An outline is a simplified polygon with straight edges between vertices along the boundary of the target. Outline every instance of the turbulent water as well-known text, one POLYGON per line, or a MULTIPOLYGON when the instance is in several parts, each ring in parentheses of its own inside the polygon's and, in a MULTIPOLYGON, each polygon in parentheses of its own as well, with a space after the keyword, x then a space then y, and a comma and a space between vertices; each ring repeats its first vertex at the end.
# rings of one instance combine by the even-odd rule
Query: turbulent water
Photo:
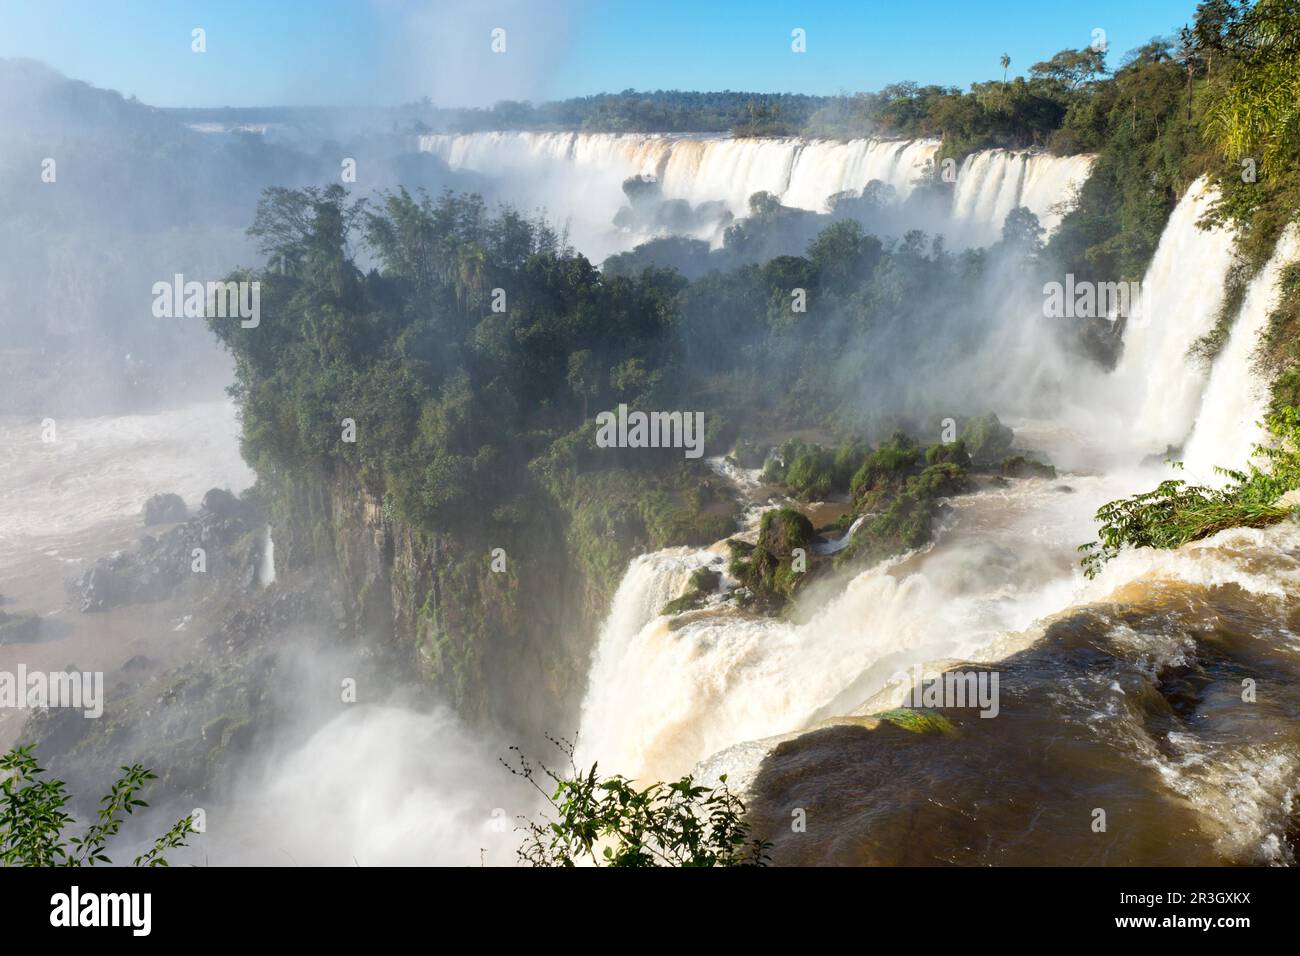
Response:
MULTIPOLYGON (((646 239, 646 233, 615 233, 608 224, 625 201, 621 184, 631 176, 651 176, 660 183, 665 197, 697 204, 722 201, 734 215, 745 215, 750 195, 764 190, 791 207, 825 212, 829 197, 844 191, 859 192, 874 180, 892 189, 900 202, 908 199, 927 164, 936 161, 938 141, 890 141, 865 139, 842 141, 633 134, 486 132, 467 134, 433 134, 420 137, 420 150, 438 155, 452 167, 508 178, 519 190, 512 198, 527 208, 545 200, 551 213, 568 221, 581 249, 596 260, 646 239)), ((934 229, 942 227, 954 244, 983 244, 997 239, 1007 213, 1017 206, 1027 206, 1050 233, 1092 165, 1089 156, 1063 158, 991 149, 968 157, 957 171, 953 207, 947 221, 915 220, 910 226, 934 229)), ((700 238, 721 239, 715 228, 700 238)))
POLYGON ((1213 195, 1198 182, 1177 206, 1142 285, 1140 312, 1115 371, 1083 383, 1061 421, 1015 421, 1021 443, 1072 465, 1055 480, 1031 479, 958 497, 934 545, 806 593, 792 620, 762 619, 719 607, 675 618, 660 616, 662 604, 684 591, 687 569, 715 559, 721 549, 645 555, 630 566, 601 635, 579 734, 586 756, 644 778, 727 772, 754 798, 758 822, 776 829, 778 855, 787 862, 1014 862, 1173 863, 1292 862, 1300 830, 1293 807, 1300 748, 1300 621, 1287 597, 1300 582, 1300 529, 1293 521, 1266 531, 1230 531, 1176 552, 1127 552, 1091 582, 1079 573, 1076 546, 1095 537, 1094 510, 1108 500, 1152 487, 1169 473, 1157 454, 1187 441, 1192 476, 1203 476, 1207 461, 1239 466, 1254 439, 1265 391, 1254 376, 1252 354, 1273 302, 1280 268, 1300 256, 1296 236, 1289 233, 1248 290, 1228 343, 1207 373, 1187 357, 1190 346, 1214 327, 1232 259, 1230 234, 1195 227, 1213 195), (895 676, 918 664, 933 674, 960 660, 1003 671, 1004 716, 989 721, 958 713, 959 742, 879 727, 865 717, 900 703, 906 684, 895 676), (785 836, 791 808, 817 804, 824 826, 816 840, 785 836), (1102 804, 1123 815, 1126 827, 1103 840, 1090 840, 1087 813, 1102 804), (1242 704, 1243 679, 1270 686, 1266 704, 1242 704))
POLYGON ((0 442, 7 451, 0 460, 0 556, 19 557, 30 549, 30 539, 83 531, 114 519, 138 518, 142 504, 151 494, 174 491, 194 507, 209 488, 216 486, 241 491, 252 483, 253 475, 239 453, 236 411, 233 403, 222 401, 192 405, 163 412, 117 416, 48 419, 12 416, 0 418, 0 442))

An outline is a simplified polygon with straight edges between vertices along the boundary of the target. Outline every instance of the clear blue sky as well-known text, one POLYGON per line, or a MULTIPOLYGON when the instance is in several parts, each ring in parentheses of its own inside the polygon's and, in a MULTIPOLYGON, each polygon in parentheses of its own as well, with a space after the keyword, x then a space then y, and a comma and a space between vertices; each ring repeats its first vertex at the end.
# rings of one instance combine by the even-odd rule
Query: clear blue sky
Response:
POLYGON ((1196 0, 804 0, 635 0, 147 0, 0 0, 0 56, 24 56, 44 61, 70 76, 164 106, 389 105, 428 96, 445 105, 481 105, 506 97, 539 100, 630 88, 726 89, 820 93, 871 90, 902 79, 961 86, 1000 75, 999 55, 1010 54, 1013 75, 1062 48, 1088 46, 1095 28, 1105 29, 1113 67, 1126 52, 1155 35, 1169 34, 1191 18, 1196 0), (497 26, 506 29, 506 53, 491 53, 490 32, 497 26), (791 53, 791 29, 807 31, 807 53, 791 53), (207 53, 191 52, 192 29, 206 30, 207 53))

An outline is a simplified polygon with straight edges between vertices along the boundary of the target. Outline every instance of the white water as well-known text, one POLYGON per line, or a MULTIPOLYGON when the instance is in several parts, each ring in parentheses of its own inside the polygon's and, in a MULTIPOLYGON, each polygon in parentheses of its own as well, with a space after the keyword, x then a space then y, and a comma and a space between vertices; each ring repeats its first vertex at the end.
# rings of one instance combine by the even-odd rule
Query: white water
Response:
POLYGON ((697 761, 729 745, 798 729, 819 718, 851 711, 882 688, 894 672, 933 660, 955 657, 980 659, 1001 636, 1027 628, 1041 616, 1068 604, 1082 585, 1073 570, 1074 546, 1092 536, 1091 518, 1097 504, 1123 491, 1134 479, 1070 477, 1073 495, 1056 490, 1062 482, 1030 480, 1007 489, 954 499, 958 522, 954 533, 928 554, 895 560, 859 573, 803 625, 775 619, 709 615, 672 630, 656 610, 685 588, 682 572, 654 555, 636 559, 619 590, 615 611, 603 629, 581 721, 584 756, 629 775, 666 776, 687 772, 697 761), (642 614, 624 613, 635 605, 642 614))
POLYGON ((1183 456, 1189 480, 1217 485, 1226 479, 1214 472, 1215 465, 1239 469, 1245 464, 1253 447, 1265 438, 1261 422, 1268 404, 1267 386, 1254 375, 1255 353, 1279 294, 1278 281, 1283 268, 1300 259, 1300 233, 1293 227, 1284 232, 1267 264, 1250 282, 1240 311, 1221 354, 1216 359, 1193 432, 1183 456))
POLYGON ((953 204, 953 217, 960 228, 957 239, 965 244, 985 244, 997 240, 1007 214, 1021 205, 1035 213, 1047 237, 1055 230, 1090 171, 1093 159, 1086 155, 1063 157, 995 149, 975 153, 964 160, 958 173, 953 204))
POLYGON ((1217 195, 1203 178, 1189 188, 1172 213, 1142 283, 1136 315, 1126 328, 1123 352, 1114 373, 1107 378, 1105 397, 1118 415, 1120 432, 1134 453, 1158 454, 1185 441, 1194 423, 1208 374, 1187 356, 1192 345, 1213 328, 1224 297, 1224 285, 1233 260, 1231 234, 1223 229, 1201 230, 1196 225, 1217 195))
POLYGON ((276 573, 274 551, 274 545, 271 526, 267 526, 262 558, 259 568, 259 583, 264 587, 276 582, 276 573))
MULTIPOLYGON (((518 816, 535 813, 535 797, 508 776, 497 761, 505 746, 476 737, 448 710, 440 706, 429 712, 357 703, 319 729, 299 749, 268 761, 263 773, 253 775, 240 792, 249 795, 217 813, 227 821, 228 833, 211 842, 214 864, 309 866, 511 865, 521 838, 514 830, 518 816)), ((195 847, 196 862, 202 863, 208 847, 198 840, 195 847)))
MULTIPOLYGON (((488 132, 420 136, 419 149, 439 156, 452 167, 508 178, 518 192, 508 198, 527 208, 544 203, 550 214, 568 222, 580 249, 596 260, 650 237, 617 233, 610 224, 625 200, 621 183, 630 176, 651 176, 660 181, 665 198, 688 200, 692 205, 719 200, 737 217, 747 214, 749 196, 764 190, 789 207, 825 212, 828 197, 843 191, 859 192, 873 179, 892 187, 900 203, 908 198, 926 165, 937 157, 938 141, 751 139, 696 135, 488 132)), ((1050 234, 1091 166, 1091 156, 1058 157, 994 149, 968 157, 957 173, 952 222, 930 222, 919 219, 908 226, 952 233, 950 245, 986 244, 999 238, 1005 214, 1020 204, 1030 208, 1050 234)), ((719 231, 700 237, 720 241, 719 231)))

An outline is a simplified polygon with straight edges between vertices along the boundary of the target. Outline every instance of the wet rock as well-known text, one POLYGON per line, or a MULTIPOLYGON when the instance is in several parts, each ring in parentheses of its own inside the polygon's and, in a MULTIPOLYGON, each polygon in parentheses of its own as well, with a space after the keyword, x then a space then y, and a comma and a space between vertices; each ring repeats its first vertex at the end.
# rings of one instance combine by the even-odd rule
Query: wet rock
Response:
POLYGON ((1001 423, 995 414, 989 413, 969 420, 960 436, 967 451, 976 465, 987 467, 995 465, 1009 454, 1014 438, 1013 430, 1001 423))
POLYGON ((170 493, 153 495, 145 503, 142 509, 142 514, 145 526, 179 523, 188 519, 188 510, 183 499, 178 494, 170 493))
POLYGON ((1003 477, 1012 478, 1024 478, 1035 477, 1052 479, 1056 477, 1056 471, 1053 466, 1045 464, 1023 455, 1009 456, 1001 462, 1000 473, 1003 477))
POLYGON ((41 629, 41 619, 38 615, 28 612, 11 613, 0 610, 0 645, 8 644, 29 643, 37 639, 41 629))
POLYGON ((254 508, 225 490, 213 489, 206 494, 196 515, 156 536, 144 535, 135 552, 117 552, 102 559, 66 584, 70 605, 86 613, 171 597, 183 584, 244 578, 245 587, 256 573, 256 549, 245 538, 258 523, 254 508), (204 549, 205 574, 199 575, 193 570, 194 548, 204 549))

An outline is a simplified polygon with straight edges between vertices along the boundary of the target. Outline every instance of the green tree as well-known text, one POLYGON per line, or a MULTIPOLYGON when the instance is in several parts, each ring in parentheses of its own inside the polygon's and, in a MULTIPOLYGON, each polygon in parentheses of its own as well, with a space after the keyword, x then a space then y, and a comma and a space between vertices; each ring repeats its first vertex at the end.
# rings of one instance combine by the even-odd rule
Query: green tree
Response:
POLYGON ((581 420, 585 422, 588 416, 588 407, 589 399, 598 397, 601 387, 602 369, 591 349, 583 349, 569 354, 567 365, 566 383, 575 396, 581 400, 581 420))
POLYGON ((1056 81, 1072 91, 1076 89, 1100 75, 1105 73, 1105 50, 1090 48, 1086 48, 1081 50, 1066 49, 1059 52, 1048 60, 1034 64, 1030 69, 1031 76, 1056 81))
MULTIPOLYGON (((137 795, 157 775, 138 764, 121 767, 122 775, 103 799, 95 821, 79 836, 68 837, 65 833, 76 821, 65 808, 71 798, 63 781, 44 777, 45 770, 38 765, 32 745, 13 749, 0 758, 0 843, 0 864, 7 866, 92 866, 98 863, 112 863, 106 852, 107 842, 119 833, 125 817, 149 805, 137 795)), ((168 866, 164 853, 187 845, 187 835, 193 831, 193 818, 188 816, 178 821, 145 852, 134 859, 134 866, 168 866)))
MULTIPOLYGON (((1292 0, 1260 0, 1237 21, 1228 25, 1225 43, 1233 60, 1210 87, 1204 125, 1205 136, 1228 158, 1256 157, 1265 172, 1281 171, 1293 166, 1300 151, 1300 6, 1292 0)), ((1214 26, 1207 25, 1202 32, 1213 33, 1214 26)), ((1217 12, 1211 22, 1218 23, 1217 12)))
POLYGON ((1104 504, 1095 515, 1100 525, 1098 540, 1079 546, 1086 576, 1095 577, 1106 563, 1118 555, 1124 547, 1174 548, 1233 527, 1263 527, 1281 521, 1297 509, 1278 503, 1282 496, 1300 486, 1300 409, 1288 407, 1268 417, 1266 424, 1274 442, 1256 447, 1251 457, 1264 465, 1249 463, 1246 473, 1223 468, 1216 469, 1232 481, 1222 489, 1190 485, 1179 479, 1164 480, 1154 490, 1104 504))

